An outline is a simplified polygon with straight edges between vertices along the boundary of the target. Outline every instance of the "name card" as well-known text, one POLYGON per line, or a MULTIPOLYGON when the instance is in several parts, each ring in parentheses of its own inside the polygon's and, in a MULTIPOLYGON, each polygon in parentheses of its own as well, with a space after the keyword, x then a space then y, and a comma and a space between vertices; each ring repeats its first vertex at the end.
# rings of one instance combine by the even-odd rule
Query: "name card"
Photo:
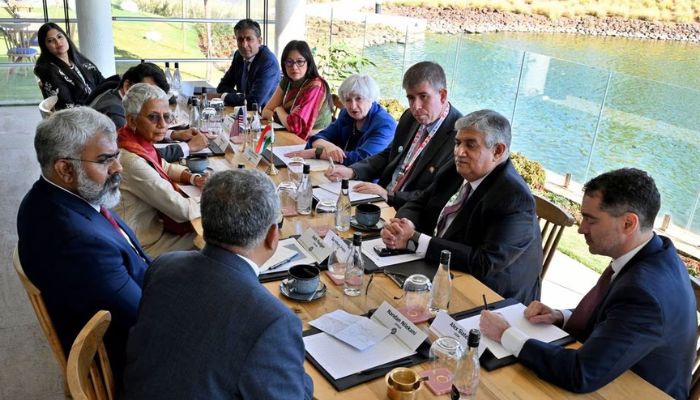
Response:
POLYGON ((333 250, 331 251, 336 251, 336 254, 339 260, 345 261, 348 257, 350 253, 350 247, 348 243, 340 237, 333 231, 329 230, 326 235, 323 241, 333 250))
POLYGON ((225 135, 217 135, 212 141, 221 149, 225 151, 229 145, 230 143, 228 139, 227 139, 225 135))
POLYGON ((441 337, 447 336, 452 337, 459 341, 465 349, 468 347, 468 336, 469 332, 447 313, 443 311, 440 311, 435 318, 433 322, 430 326, 430 330, 441 337))
POLYGON ((390 329, 393 334, 411 350, 415 351, 422 342, 427 338, 427 334, 425 333, 409 320, 402 315, 399 311, 384 301, 380 307, 375 312, 371 318, 390 329))
POLYGON ((301 246, 309 252, 315 260, 319 263, 326 259, 330 254, 332 250, 332 247, 328 245, 315 233, 313 229, 309 228, 300 236, 297 240, 301 246))
POLYGON ((254 148, 251 147, 253 146, 247 146, 244 152, 244 156, 247 161, 251 164, 253 168, 257 167, 257 166, 262 158, 262 154, 259 154, 255 152, 254 148))

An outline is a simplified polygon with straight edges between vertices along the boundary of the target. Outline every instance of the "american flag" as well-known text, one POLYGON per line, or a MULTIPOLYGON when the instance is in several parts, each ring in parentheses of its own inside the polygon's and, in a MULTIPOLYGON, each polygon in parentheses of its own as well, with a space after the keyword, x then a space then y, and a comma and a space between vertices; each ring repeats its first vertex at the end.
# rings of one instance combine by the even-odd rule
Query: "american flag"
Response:
POLYGON ((238 107, 238 112, 234 122, 231 127, 230 137, 236 136, 238 136, 241 132, 241 128, 244 123, 245 119, 245 115, 244 106, 240 106, 242 107, 238 107))

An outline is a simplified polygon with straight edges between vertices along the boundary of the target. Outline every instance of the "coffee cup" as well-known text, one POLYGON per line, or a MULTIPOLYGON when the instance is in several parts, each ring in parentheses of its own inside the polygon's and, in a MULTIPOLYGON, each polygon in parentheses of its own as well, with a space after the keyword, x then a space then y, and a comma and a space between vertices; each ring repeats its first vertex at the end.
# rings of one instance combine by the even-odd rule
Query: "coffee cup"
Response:
POLYGON ((420 389, 422 385, 422 379, 418 373, 408 368, 395 368, 385 375, 385 381, 387 385, 387 394, 389 399, 396 400, 403 400, 414 399, 417 393, 420 389))
POLYGON ((208 162, 208 158, 204 156, 191 156, 186 159, 186 164, 189 170, 194 173, 203 173, 207 168, 209 164, 208 162))
POLYGON ((379 221, 381 212, 381 209, 376 205, 367 203, 357 205, 355 212, 355 217, 358 223, 362 225, 371 227, 376 225, 379 221))
POLYGON ((320 280, 320 270, 316 267, 312 265, 298 265, 291 267, 288 271, 287 286, 290 292, 300 294, 310 294, 317 290, 320 280))

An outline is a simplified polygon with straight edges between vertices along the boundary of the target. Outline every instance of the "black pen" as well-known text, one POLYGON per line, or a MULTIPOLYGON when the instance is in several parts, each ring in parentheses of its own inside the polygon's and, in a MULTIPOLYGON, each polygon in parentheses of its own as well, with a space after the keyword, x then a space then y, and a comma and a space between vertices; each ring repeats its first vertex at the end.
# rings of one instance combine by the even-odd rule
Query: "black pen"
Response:
POLYGON ((488 310, 488 306, 487 301, 485 295, 486 294, 482 294, 482 296, 484 304, 484 310, 488 310))
POLYGON ((369 369, 364 370, 358 373, 358 375, 370 375, 383 370, 387 370, 399 367, 411 365, 413 362, 413 360, 409 358, 404 359, 400 360, 383 364, 369 369))

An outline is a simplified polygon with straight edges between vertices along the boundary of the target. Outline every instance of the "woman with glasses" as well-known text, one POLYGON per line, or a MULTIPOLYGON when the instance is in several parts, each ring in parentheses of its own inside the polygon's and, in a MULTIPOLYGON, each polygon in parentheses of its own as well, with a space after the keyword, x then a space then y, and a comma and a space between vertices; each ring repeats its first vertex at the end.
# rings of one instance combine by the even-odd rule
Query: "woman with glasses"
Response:
POLYGON ((341 111, 337 119, 326 128, 308 139, 307 149, 288 153, 286 156, 332 160, 347 166, 378 153, 385 149, 393 139, 397 121, 377 102, 379 95, 379 89, 375 81, 368 75, 355 74, 345 79, 338 90, 338 94, 345 107, 341 111))
POLYGON ((186 196, 178 185, 189 184, 202 187, 206 180, 204 176, 193 173, 183 166, 163 160, 153 145, 163 139, 170 123, 174 120, 168 102, 169 96, 161 89, 156 86, 140 82, 129 89, 123 99, 127 123, 118 133, 118 144, 121 150, 121 163, 123 167, 120 203, 114 209, 135 232, 145 250, 154 257, 169 251, 192 249, 195 236, 190 220, 200 217, 199 204, 193 199, 186 196))
POLYGON ((86 57, 82 55, 61 27, 54 23, 50 22, 43 25, 38 32, 38 41, 41 52, 34 69, 34 73, 40 81, 40 87, 44 99, 57 94, 58 98, 55 108, 57 110, 85 104, 91 92, 105 80, 98 68, 86 57))
POLYGON ((287 44, 282 53, 281 62, 283 76, 278 87, 262 112, 262 118, 280 123, 289 131, 294 133, 302 139, 306 139, 313 129, 320 129, 329 125, 331 121, 332 102, 329 87, 325 80, 320 76, 309 47, 305 41, 293 40, 287 44))

